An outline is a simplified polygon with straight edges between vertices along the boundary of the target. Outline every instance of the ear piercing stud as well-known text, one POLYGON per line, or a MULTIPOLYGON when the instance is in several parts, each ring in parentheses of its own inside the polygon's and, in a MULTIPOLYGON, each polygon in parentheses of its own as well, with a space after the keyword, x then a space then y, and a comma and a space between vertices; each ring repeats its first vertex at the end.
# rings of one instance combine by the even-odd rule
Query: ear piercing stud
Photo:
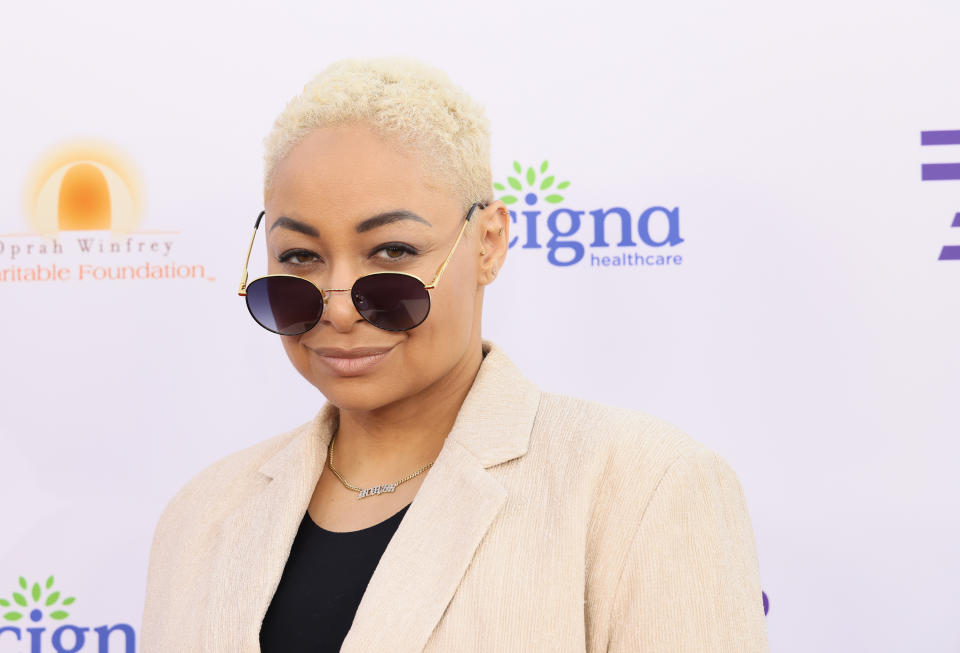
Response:
MULTIPOLYGON (((499 230, 498 235, 499 236, 503 236, 503 228, 502 226, 499 230)), ((481 256, 485 254, 485 249, 481 249, 480 254, 481 256)))
MULTIPOLYGON (((498 212, 505 216, 510 214, 504 207, 499 207, 498 212)), ((498 238, 503 236, 504 229, 501 225, 498 232, 498 238)), ((480 249, 480 256, 484 256, 486 252, 485 249, 480 249)), ((496 274, 496 269, 494 266, 494 274, 496 274)))

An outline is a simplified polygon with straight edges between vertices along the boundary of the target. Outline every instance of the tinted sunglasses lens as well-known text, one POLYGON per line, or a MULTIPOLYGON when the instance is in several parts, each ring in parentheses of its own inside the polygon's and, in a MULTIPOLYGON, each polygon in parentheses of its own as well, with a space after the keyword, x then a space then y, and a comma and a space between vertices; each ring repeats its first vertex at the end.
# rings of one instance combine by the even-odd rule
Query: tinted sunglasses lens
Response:
POLYGON ((246 289, 246 303, 252 316, 263 327, 275 333, 283 335, 297 335, 308 331, 319 321, 323 308, 323 297, 316 287, 307 280, 297 277, 275 276, 256 279, 246 289))
POLYGON ((414 328, 425 320, 430 308, 429 292, 419 280, 409 275, 390 273, 377 273, 360 278, 355 283, 352 290, 353 302, 358 311, 368 322, 381 329, 392 331, 402 331, 414 328))

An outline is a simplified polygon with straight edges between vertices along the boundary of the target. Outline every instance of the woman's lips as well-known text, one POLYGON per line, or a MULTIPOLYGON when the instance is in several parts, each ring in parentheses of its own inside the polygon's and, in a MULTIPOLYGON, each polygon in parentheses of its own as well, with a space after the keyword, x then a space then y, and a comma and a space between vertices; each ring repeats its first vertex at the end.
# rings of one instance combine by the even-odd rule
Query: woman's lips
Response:
POLYGON ((319 359, 333 371, 339 375, 344 376, 354 376, 361 375, 368 372, 381 362, 389 353, 394 348, 391 348, 375 354, 345 357, 328 354, 319 354, 319 359))

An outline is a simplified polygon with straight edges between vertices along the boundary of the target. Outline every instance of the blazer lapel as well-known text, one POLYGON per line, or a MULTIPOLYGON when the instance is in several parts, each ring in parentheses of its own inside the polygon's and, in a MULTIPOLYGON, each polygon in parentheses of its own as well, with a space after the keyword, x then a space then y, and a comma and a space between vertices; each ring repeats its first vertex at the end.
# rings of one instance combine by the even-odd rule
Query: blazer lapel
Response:
MULTIPOLYGON (((478 546, 507 500, 507 491, 487 469, 525 454, 541 391, 521 373, 501 349, 489 340, 483 340, 484 360, 445 443, 384 552, 367 587, 341 649, 342 653, 360 653, 380 649, 400 653, 421 652, 453 595, 478 546)), ((209 596, 209 620, 204 629, 204 651, 259 651, 259 628, 281 576, 295 536, 325 463, 326 450, 338 420, 338 409, 327 401, 313 420, 302 426, 288 444, 259 468, 262 487, 224 522, 218 541, 209 596)))
POLYGON ((363 653, 380 649, 394 653, 421 653, 457 588, 479 544, 506 502, 507 490, 487 469, 525 454, 540 398, 540 390, 523 376, 502 350, 486 339, 482 347, 487 354, 440 453, 395 532, 371 578, 341 649, 342 653, 363 653))
POLYGON ((336 406, 326 403, 313 420, 299 427, 289 443, 259 467, 255 481, 262 486, 223 522, 218 536, 203 632, 203 651, 211 652, 230 651, 260 653, 259 634, 261 624, 281 576, 294 539, 310 501, 325 460, 327 444, 331 438, 337 415, 336 406))

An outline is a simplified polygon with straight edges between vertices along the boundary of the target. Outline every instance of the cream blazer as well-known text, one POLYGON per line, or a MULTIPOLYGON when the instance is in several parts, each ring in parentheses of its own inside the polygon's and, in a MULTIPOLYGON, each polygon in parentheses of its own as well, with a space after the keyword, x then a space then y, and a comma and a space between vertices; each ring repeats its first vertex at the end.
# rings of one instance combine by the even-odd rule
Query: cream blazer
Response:
MULTIPOLYGON (((442 449, 376 566, 341 650, 347 653, 585 652, 590 653, 684 652, 711 653, 768 651, 757 551, 751 523, 739 479, 724 459, 671 424, 645 413, 539 390, 492 341, 484 339, 485 358, 442 449)), ((177 493, 160 516, 151 548, 141 635, 142 653, 250 653, 259 651, 259 630, 318 479, 325 468, 326 449, 336 425, 337 408, 327 401, 310 422, 224 458, 202 471, 177 493)))

